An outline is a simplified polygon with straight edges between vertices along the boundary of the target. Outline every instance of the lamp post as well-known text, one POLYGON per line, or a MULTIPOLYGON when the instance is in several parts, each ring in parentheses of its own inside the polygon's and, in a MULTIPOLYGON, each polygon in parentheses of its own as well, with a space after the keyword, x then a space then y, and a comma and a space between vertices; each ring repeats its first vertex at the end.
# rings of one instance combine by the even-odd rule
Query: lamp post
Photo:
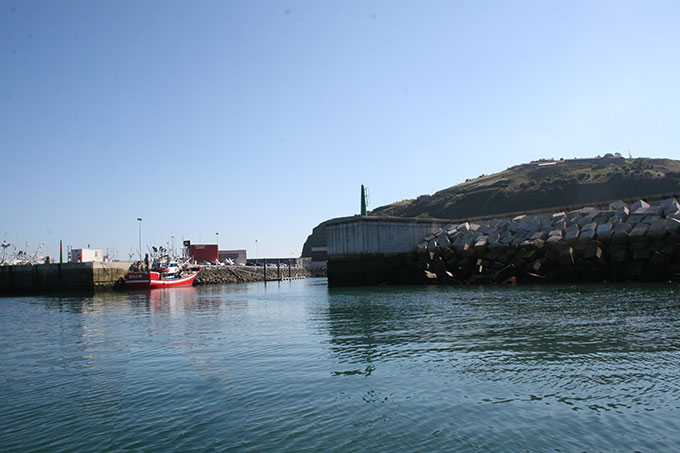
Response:
POLYGON ((256 252, 256 263, 255 263, 257 266, 258 262, 258 241, 256 238, 255 242, 256 252))
POLYGON ((139 256, 141 262, 142 258, 141 238, 142 220, 143 219, 138 217, 137 219, 139 223, 139 256))
POLYGON ((219 248, 219 242, 218 240, 219 232, 214 233, 216 234, 216 243, 218 246, 218 250, 219 248))

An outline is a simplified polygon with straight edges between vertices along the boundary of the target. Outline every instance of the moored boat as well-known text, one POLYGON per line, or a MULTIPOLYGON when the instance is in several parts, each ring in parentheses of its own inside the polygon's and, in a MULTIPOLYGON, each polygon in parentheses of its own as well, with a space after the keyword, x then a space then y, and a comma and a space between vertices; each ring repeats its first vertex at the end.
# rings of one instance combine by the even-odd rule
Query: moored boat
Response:
POLYGON ((130 272, 126 275, 125 280, 126 288, 131 289, 162 288, 166 288, 186 286, 191 286, 198 272, 194 271, 183 277, 180 273, 172 273, 151 271, 149 272, 130 272))

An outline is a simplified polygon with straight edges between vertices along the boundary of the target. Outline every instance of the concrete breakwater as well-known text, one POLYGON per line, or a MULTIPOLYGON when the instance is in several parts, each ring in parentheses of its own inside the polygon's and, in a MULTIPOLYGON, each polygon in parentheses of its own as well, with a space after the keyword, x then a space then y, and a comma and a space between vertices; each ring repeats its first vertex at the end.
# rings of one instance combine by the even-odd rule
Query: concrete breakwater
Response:
MULTIPOLYGON (((105 263, 90 262, 86 263, 59 263, 34 265, 0 266, 0 295, 10 295, 68 291, 125 290, 124 278, 129 270, 138 266, 138 262, 111 262, 105 263)), ((194 282, 195 285, 219 284, 264 281, 264 268, 255 266, 212 266, 201 269, 194 282)), ((290 278, 325 277, 325 269, 315 270, 295 268, 280 267, 280 275, 275 267, 269 267, 266 274, 267 281, 290 278)))
POLYGON ((538 215, 520 215, 510 219, 494 219, 477 223, 465 222, 438 227, 416 246, 418 259, 415 269, 422 270, 427 279, 449 284, 464 283, 550 282, 647 281, 680 280, 680 205, 675 198, 668 198, 651 205, 642 199, 630 204, 620 201, 609 204, 608 209, 586 207, 572 211, 538 215))
MULTIPOLYGON (((201 270, 194 281, 194 285, 218 284, 222 284, 264 281, 264 268, 261 266, 213 266, 204 268, 201 270)), ((325 276, 325 274, 316 274, 309 270, 304 268, 291 268, 289 273, 288 267, 280 267, 280 275, 277 271, 277 267, 267 267, 266 277, 267 281, 275 281, 281 278, 285 279, 289 277, 296 278, 304 278, 316 276, 325 276)))
POLYGON ((104 263, 92 262, 84 263, 59 263, 30 265, 0 266, 0 294, 17 294, 39 292, 79 290, 105 290, 120 286, 121 280, 128 271, 132 262, 110 262, 104 263))

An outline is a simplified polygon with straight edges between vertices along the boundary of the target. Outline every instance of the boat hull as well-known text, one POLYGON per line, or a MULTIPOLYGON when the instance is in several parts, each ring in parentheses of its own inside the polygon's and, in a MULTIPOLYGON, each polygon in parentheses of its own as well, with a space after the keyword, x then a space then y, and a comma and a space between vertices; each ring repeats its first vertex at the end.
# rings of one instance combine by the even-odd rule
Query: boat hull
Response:
POLYGON ((198 272, 193 273, 185 277, 180 278, 164 279, 160 277, 161 274, 157 272, 129 272, 125 279, 125 286, 129 289, 165 288, 191 286, 198 272))

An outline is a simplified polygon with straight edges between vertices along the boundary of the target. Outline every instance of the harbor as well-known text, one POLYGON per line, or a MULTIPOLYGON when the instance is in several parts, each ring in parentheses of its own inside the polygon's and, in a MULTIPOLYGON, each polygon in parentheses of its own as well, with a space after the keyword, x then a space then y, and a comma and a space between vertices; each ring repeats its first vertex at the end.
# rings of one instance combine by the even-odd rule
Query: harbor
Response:
POLYGON ((0 348, 3 366, 0 443, 5 451, 124 451, 154 448, 166 451, 551 451, 672 451, 680 441, 676 404, 680 395, 676 365, 680 350, 680 312, 676 284, 633 284, 498 286, 399 286, 328 289, 325 279, 312 278, 288 282, 209 285, 161 290, 3 298, 0 305, 0 348))

